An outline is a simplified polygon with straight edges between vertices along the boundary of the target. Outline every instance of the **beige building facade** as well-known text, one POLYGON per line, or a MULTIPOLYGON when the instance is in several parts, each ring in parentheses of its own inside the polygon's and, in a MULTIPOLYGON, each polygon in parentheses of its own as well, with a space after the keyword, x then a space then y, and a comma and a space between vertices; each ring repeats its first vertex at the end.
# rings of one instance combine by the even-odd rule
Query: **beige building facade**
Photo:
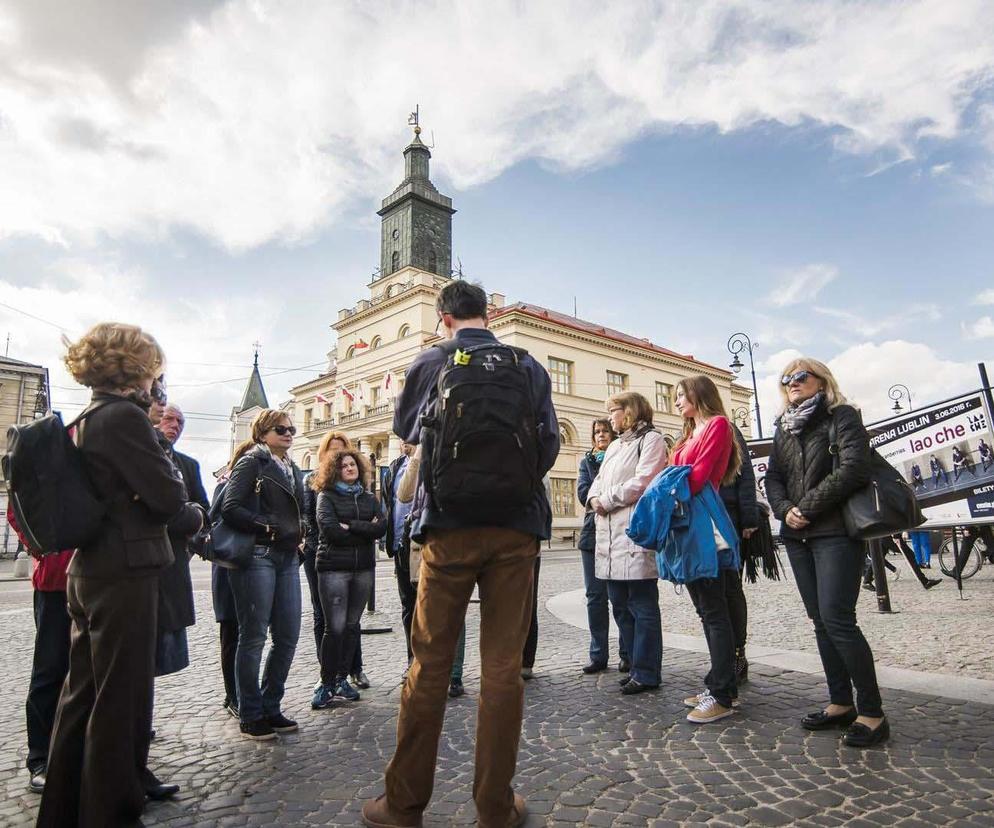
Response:
MULTIPOLYGON (((352 307, 342 309, 332 326, 338 336, 325 373, 292 389, 291 412, 298 430, 292 456, 304 470, 316 467, 319 440, 331 430, 344 432, 382 468, 399 455, 401 442, 392 432, 393 408, 408 366, 421 351, 437 342, 435 300, 441 288, 453 277, 405 261, 436 263, 436 258, 409 254, 404 244, 450 251, 451 241, 437 221, 427 227, 419 240, 417 214, 401 234, 383 218, 381 267, 367 286, 368 293, 352 307)), ((729 412, 749 410, 752 392, 734 382, 733 373, 624 333, 528 303, 507 304, 502 293, 490 293, 490 328, 506 343, 525 349, 549 371, 561 430, 562 450, 551 474, 553 509, 557 534, 568 535, 583 522, 575 491, 579 462, 590 446, 591 421, 605 415, 605 398, 620 390, 638 391, 650 401, 656 412, 656 426, 667 435, 678 436, 682 422, 673 409, 673 388, 681 378, 700 373, 716 381, 729 412)), ((427 150, 416 138, 406 150, 408 176, 413 168, 428 178, 427 150)), ((406 180, 388 200, 392 221, 397 224, 398 192, 419 189, 406 180)), ((440 198, 432 186, 432 203, 440 198)))

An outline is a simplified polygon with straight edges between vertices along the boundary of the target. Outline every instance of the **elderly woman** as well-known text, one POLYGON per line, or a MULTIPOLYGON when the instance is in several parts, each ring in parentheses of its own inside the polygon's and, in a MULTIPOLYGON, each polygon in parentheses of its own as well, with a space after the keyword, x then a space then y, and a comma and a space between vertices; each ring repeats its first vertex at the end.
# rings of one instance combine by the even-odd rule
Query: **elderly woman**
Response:
POLYGON ((846 499, 870 481, 871 448, 859 412, 847 402, 830 370, 822 363, 806 357, 791 361, 783 371, 780 390, 784 408, 779 418, 766 476, 767 495, 774 515, 784 523, 782 532, 795 580, 808 615, 812 620, 831 700, 825 709, 804 716, 801 725, 810 731, 845 726, 844 743, 852 747, 868 747, 889 737, 889 724, 883 713, 872 652, 855 619, 865 552, 862 542, 848 537, 842 512, 846 499), (830 427, 834 422, 835 446, 831 445, 830 427))
POLYGON ((38 826, 123 825, 138 821, 144 806, 146 793, 140 767, 147 752, 152 709, 159 573, 174 561, 165 526, 174 518, 191 534, 203 524, 198 508, 188 503, 185 487, 160 447, 148 415, 153 380, 162 372, 165 356, 155 339, 139 327, 116 323, 100 323, 68 347, 64 363, 74 379, 94 392, 75 434, 95 493, 108 507, 95 536, 79 548, 69 565, 66 594, 72 625, 69 670, 59 703, 49 750, 47 778, 37 822, 38 826))
POLYGON ((281 703, 299 635, 301 614, 298 550, 302 540, 302 514, 303 492, 301 473, 288 455, 296 430, 283 410, 265 409, 255 417, 250 430, 254 445, 235 465, 224 493, 222 516, 232 527, 255 536, 253 559, 246 568, 232 569, 229 575, 239 623, 239 638, 236 656, 236 678, 241 735, 252 740, 273 740, 278 732, 296 732, 298 724, 281 713, 281 703), (272 641, 260 688, 259 673, 263 648, 270 630, 272 641))
POLYGON ((621 436, 607 447, 602 465, 588 492, 586 504, 595 514, 595 575, 606 582, 616 622, 623 635, 623 643, 631 658, 631 672, 622 681, 622 692, 627 695, 658 688, 661 680, 662 639, 658 592, 658 571, 654 553, 635 544, 626 534, 634 506, 650 482, 667 465, 667 449, 662 435, 653 427, 653 408, 646 398, 636 392, 625 392, 608 398, 607 409, 612 427, 621 436), (625 630, 631 630, 629 640, 625 630))
MULTIPOLYGON (((586 509, 583 526, 577 546, 581 553, 584 578, 588 625, 590 634, 589 661, 582 669, 585 674, 597 673, 607 668, 609 657, 608 635, 609 631, 607 585, 595 574, 595 554, 596 538, 595 515, 593 509, 586 509)), ((577 495, 581 504, 586 504, 591 486, 598 475, 608 447, 617 436, 608 418, 599 418, 592 422, 592 449, 580 460, 577 487, 577 495)), ((619 671, 626 673, 631 669, 625 641, 632 638, 632 618, 628 615, 623 618, 627 623, 619 637, 619 671)))

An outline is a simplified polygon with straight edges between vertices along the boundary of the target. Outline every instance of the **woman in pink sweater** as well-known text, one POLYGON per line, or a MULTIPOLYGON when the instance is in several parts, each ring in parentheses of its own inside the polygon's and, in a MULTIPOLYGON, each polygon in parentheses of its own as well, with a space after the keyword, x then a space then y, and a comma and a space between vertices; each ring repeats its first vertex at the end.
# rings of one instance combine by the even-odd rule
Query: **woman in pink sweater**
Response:
MULTIPOLYGON (((691 494, 696 495, 710 484, 717 491, 723 483, 733 482, 743 462, 716 385, 707 376, 699 375, 682 380, 676 387, 675 407, 684 419, 683 435, 672 452, 671 464, 692 466, 689 481, 691 494)), ((717 577, 700 579, 687 584, 687 590, 702 621, 711 659, 711 669, 705 677, 706 690, 684 700, 687 706, 693 708, 687 716, 688 721, 698 724, 719 720, 732 714, 737 695, 735 675, 735 643, 724 583, 724 577, 738 577, 737 572, 722 570, 717 577)), ((729 546, 715 528, 715 539, 720 549, 729 546)))

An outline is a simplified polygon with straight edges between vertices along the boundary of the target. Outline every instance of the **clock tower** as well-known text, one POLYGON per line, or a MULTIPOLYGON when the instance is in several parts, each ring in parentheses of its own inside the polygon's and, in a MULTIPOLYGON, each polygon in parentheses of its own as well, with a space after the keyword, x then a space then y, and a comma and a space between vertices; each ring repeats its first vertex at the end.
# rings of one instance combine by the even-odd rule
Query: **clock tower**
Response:
POLYGON ((380 277, 385 277, 407 265, 446 277, 451 276, 451 217, 455 211, 451 205, 451 199, 438 191, 429 178, 430 150, 420 140, 420 127, 415 125, 413 141, 404 149, 405 165, 405 178, 387 198, 383 199, 381 208, 378 212, 382 219, 380 277))

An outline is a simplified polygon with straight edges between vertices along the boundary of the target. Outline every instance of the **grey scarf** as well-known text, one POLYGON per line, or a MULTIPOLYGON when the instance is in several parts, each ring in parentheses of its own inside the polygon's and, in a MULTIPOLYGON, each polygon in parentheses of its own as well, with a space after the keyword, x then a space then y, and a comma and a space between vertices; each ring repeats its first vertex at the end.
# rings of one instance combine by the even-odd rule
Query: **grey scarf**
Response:
POLYGON ((794 406, 788 406, 778 419, 777 423, 791 433, 797 435, 802 432, 812 417, 821 405, 825 397, 824 392, 820 391, 813 396, 794 406))

